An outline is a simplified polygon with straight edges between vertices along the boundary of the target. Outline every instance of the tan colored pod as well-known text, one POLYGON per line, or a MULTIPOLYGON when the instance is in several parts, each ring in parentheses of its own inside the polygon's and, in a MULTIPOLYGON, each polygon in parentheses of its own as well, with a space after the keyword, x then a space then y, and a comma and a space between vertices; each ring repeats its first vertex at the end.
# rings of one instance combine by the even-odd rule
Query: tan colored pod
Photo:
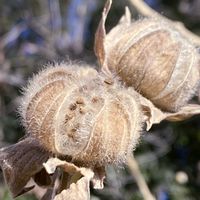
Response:
MULTIPOLYGON (((82 73, 82 69, 76 74, 72 72, 78 67, 73 65, 73 68, 68 65, 68 69, 65 64, 60 64, 62 65, 57 65, 52 67, 48 67, 33 77, 33 79, 29 81, 28 87, 24 89, 24 96, 19 111, 22 117, 22 122, 28 134, 32 136, 40 137, 43 144, 48 145, 54 146, 53 142, 51 137, 47 137, 49 129, 47 128, 52 128, 51 124, 60 101, 64 98, 63 92, 64 88, 66 92, 72 89, 75 80, 77 80, 78 73, 82 73)), ((93 75, 97 73, 94 69, 86 67, 84 74, 89 73, 87 74, 93 75)))
POLYGON ((200 78, 199 72, 200 62, 200 57, 196 49, 184 38, 165 21, 154 19, 147 19, 139 20, 133 23, 130 22, 130 15, 126 13, 123 17, 119 24, 115 27, 106 35, 104 26, 107 14, 110 8, 108 6, 104 11, 103 16, 96 34, 96 46, 95 51, 104 71, 111 72, 119 76, 127 86, 133 86, 134 89, 153 102, 157 107, 166 111, 176 111, 188 102, 188 100, 196 93, 200 78), (104 43, 101 45, 97 43, 104 43))
POLYGON ((138 97, 134 91, 125 89, 116 83, 108 84, 107 81, 92 68, 72 66, 63 66, 65 65, 47 68, 37 75, 30 83, 25 92, 24 101, 21 107, 21 111, 24 125, 28 133, 27 137, 32 137, 39 141, 47 150, 59 155, 68 155, 72 157, 74 161, 78 161, 84 164, 103 164, 108 163, 121 162, 125 160, 127 154, 132 152, 139 139, 141 123, 140 108, 137 101, 138 97))

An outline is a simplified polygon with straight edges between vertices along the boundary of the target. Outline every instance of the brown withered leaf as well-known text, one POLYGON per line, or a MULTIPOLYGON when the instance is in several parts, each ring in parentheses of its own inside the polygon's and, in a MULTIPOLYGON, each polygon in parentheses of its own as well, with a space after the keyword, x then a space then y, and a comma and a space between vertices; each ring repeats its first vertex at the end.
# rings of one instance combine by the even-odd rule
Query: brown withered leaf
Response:
POLYGON ((68 174, 68 178, 66 175, 66 179, 62 180, 61 184, 65 185, 65 188, 62 186, 59 187, 63 189, 56 196, 55 194, 54 200, 62 200, 66 199, 73 200, 89 200, 90 198, 90 181, 92 181, 95 189, 102 189, 103 187, 103 181, 105 177, 105 171, 104 167, 97 167, 93 170, 89 168, 79 167, 71 163, 64 161, 61 160, 57 158, 50 158, 47 162, 43 164, 47 172, 47 173, 51 174, 55 173, 57 168, 59 167, 64 173, 68 174))
POLYGON ((106 19, 112 3, 112 0, 107 0, 106 5, 105 3, 104 9, 102 13, 102 17, 98 26, 97 30, 95 34, 94 49, 95 54, 97 57, 100 64, 102 68, 102 71, 107 68, 106 54, 105 47, 105 39, 106 35, 105 24, 106 19))
POLYGON ((69 188, 64 190, 60 193, 55 196, 54 200, 63 200, 67 199, 72 200, 89 200, 90 198, 90 194, 89 183, 91 179, 93 176, 93 172, 89 169, 84 169, 86 170, 82 171, 83 175, 83 177, 79 179, 76 183, 71 183, 69 188))
POLYGON ((180 109, 180 110, 174 113, 166 112, 164 112, 159 109, 155 106, 154 107, 153 103, 149 100, 140 95, 140 101, 143 112, 145 119, 144 119, 146 123, 147 127, 146 128, 147 131, 151 128, 153 124, 158 124, 162 121, 164 120, 173 121, 182 121, 191 117, 195 115, 200 114, 200 105, 196 104, 188 104, 180 109))
POLYGON ((90 180, 93 178, 94 174, 91 169, 87 168, 80 168, 73 164, 65 161, 63 161, 57 158, 50 158, 47 162, 43 164, 47 172, 47 173, 51 174, 55 173, 57 167, 61 168, 62 170, 70 175, 71 179, 69 179, 65 181, 70 181, 69 187, 63 190, 58 194, 55 196, 54 200, 62 200, 66 199, 75 200, 85 200, 90 199, 90 192, 89 188, 90 180))
POLYGON ((200 105, 198 104, 187 104, 187 105, 181 108, 178 112, 174 113, 166 113, 167 117, 166 115, 166 120, 171 121, 181 121, 189 118, 195 115, 196 115, 200 114, 200 105))
POLYGON ((57 158, 49 158, 47 162, 45 163, 43 163, 43 165, 48 174, 51 174, 55 173, 55 172, 57 168, 58 167, 62 168, 63 171, 68 173, 71 174, 78 172, 81 172, 81 169, 83 169, 78 167, 72 163, 66 162, 68 161, 61 160, 57 158))
POLYGON ((161 122, 161 121, 165 119, 165 115, 161 110, 154 106, 152 102, 144 97, 140 95, 139 94, 139 98, 143 112, 145 118, 144 120, 146 123, 146 130, 149 131, 153 124, 157 124, 161 122))
POLYGON ((106 35, 106 31, 105 26, 106 19, 110 9, 112 2, 112 0, 107 0, 106 5, 105 3, 104 9, 102 13, 102 17, 99 24, 95 34, 95 39, 94 48, 95 54, 97 57, 98 61, 99 61, 102 72, 112 77, 112 75, 108 67, 107 62, 107 57, 109 50, 110 46, 114 45, 113 44, 113 42, 117 42, 119 38, 119 35, 121 35, 123 30, 126 30, 127 26, 129 26, 131 23, 131 15, 130 11, 128 7, 125 8, 125 13, 121 18, 118 25, 113 28, 109 33, 110 34, 106 35), (122 29, 121 26, 125 27, 122 29))
POLYGON ((30 138, 27 138, 15 144, 5 148, 0 149, 0 165, 2 169, 4 176, 4 177, 13 196, 14 197, 16 197, 31 190, 34 186, 29 187, 25 189, 25 186, 30 179, 32 177, 42 169, 43 165, 42 165, 48 158, 48 153, 41 148, 37 142, 30 138))

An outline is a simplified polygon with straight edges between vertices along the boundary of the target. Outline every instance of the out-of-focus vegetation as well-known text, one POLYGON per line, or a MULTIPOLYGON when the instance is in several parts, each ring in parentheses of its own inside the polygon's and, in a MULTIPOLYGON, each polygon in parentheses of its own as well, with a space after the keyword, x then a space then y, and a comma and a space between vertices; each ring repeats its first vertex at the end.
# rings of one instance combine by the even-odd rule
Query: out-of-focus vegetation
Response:
MULTIPOLYGON (((16 111, 20 100, 20 88, 24 86, 31 74, 39 70, 43 64, 52 63, 56 61, 81 60, 92 64, 96 64, 96 59, 93 52, 93 44, 94 34, 100 18, 104 1, 92 0, 62 0, 58 1, 52 0, 0 0, 0 148, 15 142, 24 135, 24 131, 20 125, 16 111)), ((200 200, 200 117, 196 117, 184 122, 174 123, 169 123, 165 122, 159 125, 154 127, 150 133, 144 133, 140 144, 136 149, 135 154, 144 175, 152 192, 156 195, 158 200, 200 200)), ((132 176, 127 169, 123 167, 119 168, 110 166, 108 169, 108 176, 105 182, 106 187, 101 191, 92 191, 92 199, 138 200, 143 199, 132 176)), ((200 34, 200 0, 180 0, 176 1, 166 0, 146 0, 152 7, 170 18, 185 22, 187 27, 198 34, 200 34)), ((115 25, 124 11, 124 6, 129 4, 127 1, 119 0, 113 2, 113 6, 109 15, 107 22, 107 27, 108 31, 114 24, 115 25)), ((12 199, 5 186, 1 175, 0 199, 4 200, 8 200, 12 199)), ((36 198, 29 195, 17 198, 17 200, 32 200, 36 198)), ((133 16, 137 15, 129 3, 133 16)))

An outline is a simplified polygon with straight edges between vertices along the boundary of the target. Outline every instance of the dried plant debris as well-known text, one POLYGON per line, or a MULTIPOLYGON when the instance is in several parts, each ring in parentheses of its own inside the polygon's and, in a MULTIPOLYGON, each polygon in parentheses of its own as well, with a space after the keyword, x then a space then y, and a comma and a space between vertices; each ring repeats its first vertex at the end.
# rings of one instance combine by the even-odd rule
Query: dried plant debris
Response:
POLYGON ((157 123, 165 119, 168 120, 183 120, 186 118, 200 113, 200 106, 197 104, 188 104, 189 100, 195 95, 200 88, 200 74, 199 70, 200 64, 200 57, 195 47, 177 31, 173 29, 173 26, 168 22, 163 19, 148 18, 131 23, 130 14, 127 7, 125 14, 122 18, 117 26, 115 27, 106 35, 105 23, 112 1, 108 0, 106 4, 96 33, 95 42, 95 52, 99 62, 102 71, 109 77, 113 78, 117 76, 128 87, 132 87, 143 96, 141 103, 143 105, 144 98, 146 98, 152 102, 148 106, 152 113, 153 113, 157 107, 162 117, 157 117, 160 118, 151 121, 157 123), (169 116, 173 113, 173 118, 169 116))
POLYGON ((44 165, 45 168, 48 173, 51 174, 55 173, 57 168, 59 168, 65 173, 68 175, 64 177, 68 179, 66 180, 60 181, 60 185, 58 187, 58 191, 59 189, 60 188, 66 188, 62 190, 57 194, 54 193, 56 192, 52 192, 52 195, 56 195, 51 197, 51 199, 58 200, 63 200, 67 198, 69 199, 76 200, 89 200, 90 198, 90 190, 89 185, 90 187, 90 181, 97 184, 94 185, 94 188, 99 189, 99 182, 102 188, 103 184, 103 180, 105 176, 105 174, 104 173, 102 177, 97 174, 102 174, 102 168, 99 172, 99 168, 93 170, 89 168, 79 167, 71 163, 64 161, 60 160, 57 158, 50 158, 44 165), (66 181, 68 181, 67 187, 66 185, 66 181), (64 184, 64 187, 63 186, 62 184, 64 184))
POLYGON ((48 158, 49 153, 48 153, 34 140, 30 138, 21 141, 11 146, 1 149, 0 154, 0 165, 2 169, 6 182, 14 198, 15 197, 16 197, 31 190, 34 186, 29 187, 27 188, 25 187, 29 180, 35 176, 37 176, 37 173, 43 168, 43 164, 48 158))
POLYGON ((140 101, 144 116, 144 120, 146 123, 146 129, 148 132, 151 128, 153 124, 159 124, 161 121, 166 120, 174 122, 177 121, 182 121, 187 119, 195 115, 196 115, 200 114, 200 109, 198 104, 189 104, 183 107, 178 111, 174 113, 170 112, 164 112, 159 109, 155 106, 153 104, 150 100, 147 99, 142 96, 140 96, 140 101))
POLYGON ((92 169, 88 168, 80 167, 66 161, 63 161, 57 158, 48 158, 49 154, 43 150, 39 146, 29 139, 26 139, 10 147, 1 150, 1 167, 3 171, 5 179, 12 194, 14 198, 27 192, 33 189, 34 185, 29 187, 25 187, 28 182, 32 177, 34 179, 35 183, 44 188, 45 187, 47 188, 47 192, 42 199, 52 199, 56 200, 68 198, 69 199, 79 199, 81 200, 90 199, 90 191, 89 187, 91 180, 95 189, 103 189, 103 181, 105 177, 105 171, 104 167, 97 167, 92 169), (59 174, 57 168, 60 168, 59 174))

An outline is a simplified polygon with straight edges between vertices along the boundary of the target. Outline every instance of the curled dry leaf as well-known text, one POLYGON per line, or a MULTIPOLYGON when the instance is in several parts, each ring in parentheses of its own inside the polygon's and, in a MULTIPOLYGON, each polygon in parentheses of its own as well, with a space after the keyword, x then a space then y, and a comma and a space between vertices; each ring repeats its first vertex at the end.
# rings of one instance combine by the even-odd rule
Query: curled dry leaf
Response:
POLYGON ((145 98, 141 95, 140 94, 140 99, 141 105, 143 112, 144 120, 146 123, 146 130, 149 131, 153 124, 157 124, 161 122, 161 121, 165 119, 165 115, 161 110, 154 106, 152 102, 149 100, 145 98))
POLYGON ((0 149, 0 165, 2 169, 4 176, 4 177, 11 192, 14 198, 15 197, 16 197, 32 189, 33 189, 34 186, 33 186, 26 188, 25 187, 29 180, 43 168, 43 164, 48 158, 49 154, 40 147, 37 142, 36 142, 30 138, 28 138, 18 142, 18 143, 5 148, 0 149))
POLYGON ((154 107, 153 103, 149 100, 140 95, 140 98, 141 106, 143 110, 144 118, 145 118, 144 120, 146 123, 146 130, 149 131, 153 124, 158 124, 162 121, 164 120, 173 121, 181 121, 189 118, 195 115, 196 115, 200 114, 200 106, 197 104, 189 104, 183 107, 177 112, 176 113, 164 112, 159 109, 155 106, 154 107))
POLYGON ((104 26, 106 19, 107 16, 111 6, 112 2, 112 0, 108 0, 105 5, 102 14, 102 18, 100 22, 96 32, 95 35, 95 39, 94 44, 95 42, 94 49, 95 53, 97 56, 99 62, 101 66, 105 66, 101 69, 105 70, 106 73, 109 73, 109 70, 107 68, 105 47, 104 43, 105 43, 106 32, 104 26))
POLYGON ((167 115, 166 119, 170 121, 181 121, 189 118, 195 115, 199 115, 200 113, 200 106, 197 104, 189 104, 181 108, 178 112, 174 113, 167 113, 167 115))
MULTIPOLYGON (((90 181, 95 179, 96 180, 92 182, 98 184, 98 185, 94 185, 95 188, 99 188, 99 184, 99 182, 101 186, 103 189, 103 187, 102 183, 105 176, 105 172, 103 168, 97 168, 93 170, 89 168, 78 167, 75 165, 71 163, 64 161, 61 160, 57 158, 50 158, 44 165, 45 168, 48 173, 51 174, 55 173, 56 169, 56 168, 60 168, 63 172, 68 174, 68 178, 67 179, 62 181, 61 184, 66 184, 67 181, 69 186, 65 188, 56 195, 55 194, 54 200, 62 200, 66 199, 75 200, 89 200, 90 198, 90 188, 89 190, 90 181)), ((61 185, 60 188, 64 188, 61 185)))

